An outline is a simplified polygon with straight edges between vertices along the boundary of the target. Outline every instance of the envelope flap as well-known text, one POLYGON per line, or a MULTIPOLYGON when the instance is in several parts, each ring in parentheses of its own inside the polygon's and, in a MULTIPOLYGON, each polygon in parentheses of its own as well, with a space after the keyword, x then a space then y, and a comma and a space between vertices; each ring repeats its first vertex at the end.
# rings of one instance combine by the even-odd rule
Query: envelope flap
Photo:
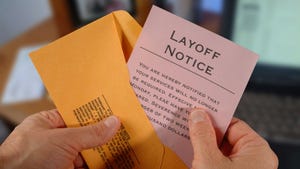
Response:
POLYGON ((121 30, 121 38, 122 46, 126 61, 128 61, 129 58, 135 44, 142 29, 142 28, 127 12, 123 11, 115 11, 117 12, 113 12, 113 16, 114 16, 117 27, 119 27, 119 30, 121 30))

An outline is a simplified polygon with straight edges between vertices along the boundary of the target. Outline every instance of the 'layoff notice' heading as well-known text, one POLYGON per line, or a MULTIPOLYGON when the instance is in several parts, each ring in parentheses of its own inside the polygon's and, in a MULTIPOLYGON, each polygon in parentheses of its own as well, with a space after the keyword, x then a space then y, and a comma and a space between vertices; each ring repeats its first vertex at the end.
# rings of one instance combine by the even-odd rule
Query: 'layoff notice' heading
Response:
POLYGON ((179 50, 178 51, 176 47, 173 47, 169 44, 167 45, 165 51, 163 52, 187 65, 193 69, 196 69, 196 71, 200 71, 208 75, 213 75, 214 67, 204 62, 203 60, 208 58, 213 60, 218 58, 222 55, 220 53, 198 42, 188 38, 184 36, 179 36, 175 30, 173 30, 169 38, 172 41, 182 45, 200 54, 198 58, 196 58, 184 53, 184 52, 179 50))

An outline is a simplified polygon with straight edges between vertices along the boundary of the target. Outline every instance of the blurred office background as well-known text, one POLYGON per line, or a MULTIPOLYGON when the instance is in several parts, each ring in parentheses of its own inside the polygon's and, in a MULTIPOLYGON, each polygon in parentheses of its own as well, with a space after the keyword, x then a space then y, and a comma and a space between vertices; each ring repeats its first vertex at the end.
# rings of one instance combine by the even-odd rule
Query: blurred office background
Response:
POLYGON ((52 12, 48 1, 46 0, 39 0, 41 1, 33 0, 20 1, 16 0, 1 0, 0 5, 0 45, 2 45, 6 42, 14 38, 22 33, 26 31, 35 25, 48 18, 52 16, 52 12))
POLYGON ((18 124, 26 117, 31 114, 42 110, 54 108, 53 104, 34 69, 28 57, 29 52, 58 38, 114 10, 124 9, 134 16, 142 26, 152 5, 152 3, 239 44, 259 54, 260 59, 237 109, 235 115, 244 120, 259 133, 268 140, 272 148, 279 157, 280 169, 300 169, 300 145, 300 48, 299 44, 300 34, 300 13, 298 9, 300 1, 296 0, 288 0, 284 1, 276 0, 28 0, 24 1, 10 0, 0 0, 0 102, 0 142, 2 142, 13 129, 18 124))

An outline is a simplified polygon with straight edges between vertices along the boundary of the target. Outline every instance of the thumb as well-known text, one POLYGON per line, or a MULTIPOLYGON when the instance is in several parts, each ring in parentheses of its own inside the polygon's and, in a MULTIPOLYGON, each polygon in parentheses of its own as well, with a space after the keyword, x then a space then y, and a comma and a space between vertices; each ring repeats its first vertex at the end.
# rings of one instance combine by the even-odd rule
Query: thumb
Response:
POLYGON ((115 116, 111 116, 95 124, 87 126, 75 128, 70 128, 64 129, 63 134, 63 139, 66 144, 76 149, 76 151, 82 151, 82 150, 91 148, 103 145, 104 144, 110 140, 116 133, 120 127, 120 120, 115 116))
POLYGON ((189 122, 190 138, 193 146, 194 152, 194 159, 196 160, 205 158, 212 158, 220 152, 217 145, 217 141, 215 131, 213 127, 210 119, 208 115, 204 110, 199 109, 195 109, 191 111, 189 118, 189 122))

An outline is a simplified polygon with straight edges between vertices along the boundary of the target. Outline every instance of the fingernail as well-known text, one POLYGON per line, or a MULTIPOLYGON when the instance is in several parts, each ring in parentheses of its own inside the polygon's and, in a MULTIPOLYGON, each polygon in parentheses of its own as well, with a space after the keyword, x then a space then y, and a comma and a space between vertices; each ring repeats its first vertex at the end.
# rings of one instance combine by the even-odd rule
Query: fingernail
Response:
POLYGON ((206 111, 202 110, 197 109, 197 110, 192 111, 190 115, 191 119, 193 123, 199 123, 197 122, 205 121, 205 112, 206 111))
POLYGON ((114 127, 119 121, 119 119, 115 116, 111 116, 107 118, 106 118, 104 122, 105 125, 109 128, 114 127))

